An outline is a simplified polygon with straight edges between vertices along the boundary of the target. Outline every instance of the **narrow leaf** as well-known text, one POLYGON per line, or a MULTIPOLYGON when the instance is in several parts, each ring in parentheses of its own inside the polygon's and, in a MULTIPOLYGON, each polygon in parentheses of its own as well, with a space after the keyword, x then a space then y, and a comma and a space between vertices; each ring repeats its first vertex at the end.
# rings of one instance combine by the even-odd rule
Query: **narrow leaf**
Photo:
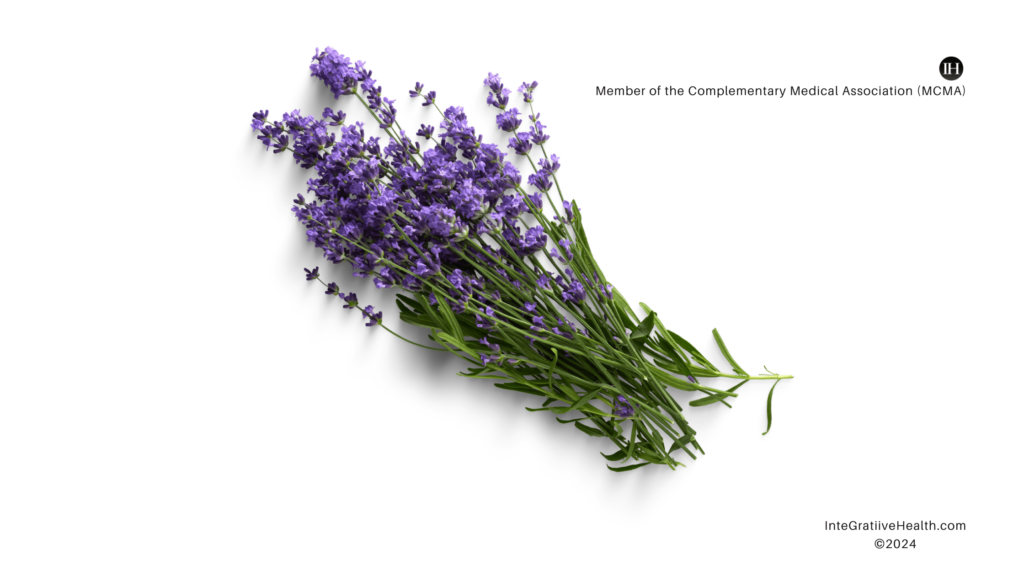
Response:
POLYGON ((653 329, 656 312, 651 311, 647 316, 633 332, 630 336, 630 339, 637 340, 648 337, 653 329))
POLYGON ((556 416, 556 420, 561 423, 566 424, 572 423, 584 420, 588 420, 591 418, 589 417, 584 417, 572 419, 563 420, 557 417, 556 416))
POLYGON ((626 454, 622 449, 610 455, 603 454, 602 452, 601 455, 610 461, 620 461, 626 458, 626 454))
POLYGON ((437 299, 438 305, 438 309, 446 321, 446 323, 450 325, 447 331, 456 339, 461 342, 465 340, 464 336, 459 323, 453 312, 447 303, 445 298, 443 297, 437 299))
POLYGON ((748 373, 743 370, 733 358, 716 328, 713 332, 714 337, 723 355, 731 365, 739 374, 748 375, 748 373))
POLYGON ((720 372, 717 368, 693 346, 683 338, 677 334, 671 331, 667 331, 672 340, 700 361, 701 364, 715 372, 720 372))
POLYGON ((674 362, 677 368, 677 373, 680 373, 690 378, 695 378, 690 369, 690 365, 675 349, 667 345, 662 349, 666 351, 674 362))
POLYGON ((636 445, 637 425, 635 421, 631 427, 631 433, 626 456, 626 460, 632 457, 632 454, 636 445))
POLYGON ((775 387, 779 382, 781 380, 776 380, 769 392, 767 403, 767 415, 768 423, 766 431, 761 435, 766 435, 771 427, 772 421, 771 404, 773 392, 775 387))
POLYGON ((526 407, 525 409, 532 412, 545 411, 551 411, 557 414, 564 414, 568 412, 568 407, 556 407, 534 408, 526 407))
POLYGON ((514 382, 509 382, 505 383, 495 383, 494 385, 499 388, 503 389, 535 395, 544 397, 547 396, 546 394, 514 382))
MULTIPOLYGON (((724 401, 727 395, 719 393, 720 394, 713 394, 710 396, 689 402, 689 405, 694 407, 712 404, 720 401, 724 401)), ((734 392, 741 386, 750 380, 744 380, 727 391, 734 392)))
POLYGON ((638 350, 642 349, 647 343, 654 326, 654 321, 656 317, 656 313, 652 311, 647 316, 632 332, 629 338, 638 350))
POLYGON ((584 425, 579 422, 574 422, 575 427, 582 431, 591 436, 598 437, 605 437, 606 435, 604 432, 596 428, 584 425))
POLYGON ((688 434, 681 438, 677 439, 669 450, 670 454, 677 449, 681 449, 687 453, 693 460, 696 460, 696 457, 685 445, 693 440, 693 435, 688 434))
POLYGON ((587 394, 581 398, 570 407, 570 411, 574 410, 579 409, 585 404, 594 399, 601 391, 601 389, 595 389, 595 390, 587 394))
POLYGON ((615 309, 619 312, 620 320, 625 327, 631 330, 635 329, 639 320, 635 313, 630 308, 628 304, 618 291, 613 289, 614 291, 614 301, 615 309))
POLYGON ((610 465, 606 465, 608 469, 614 472, 623 472, 636 469, 650 464, 650 462, 643 462, 643 463, 621 467, 611 467, 610 465))

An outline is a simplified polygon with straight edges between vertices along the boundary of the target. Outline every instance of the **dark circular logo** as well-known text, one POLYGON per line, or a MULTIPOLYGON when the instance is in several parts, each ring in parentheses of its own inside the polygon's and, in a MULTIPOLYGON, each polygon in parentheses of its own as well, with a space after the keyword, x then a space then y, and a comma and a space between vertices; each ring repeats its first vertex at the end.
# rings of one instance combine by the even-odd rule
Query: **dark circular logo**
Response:
POLYGON ((950 56, 941 61, 939 70, 942 77, 947 80, 952 81, 957 80, 962 75, 964 70, 962 62, 958 58, 950 56))

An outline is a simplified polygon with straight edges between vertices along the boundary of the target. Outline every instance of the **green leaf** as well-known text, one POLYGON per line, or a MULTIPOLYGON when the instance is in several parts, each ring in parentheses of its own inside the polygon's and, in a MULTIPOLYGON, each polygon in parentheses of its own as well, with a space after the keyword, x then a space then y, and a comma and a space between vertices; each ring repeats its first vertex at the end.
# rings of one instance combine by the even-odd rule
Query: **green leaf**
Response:
MULTIPOLYGON (((691 364, 684 351, 688 352, 701 364, 707 367, 713 367, 701 353, 685 340, 667 329, 657 316, 655 322, 659 332, 665 339, 664 343, 665 349, 672 349, 671 355, 677 362, 680 358, 686 365, 684 374, 688 376, 692 376, 688 369, 691 364)), ((650 313, 651 309, 641 301, 640 305, 643 310, 650 313)))
POLYGON ((577 240, 581 243, 588 253, 592 252, 586 235, 585 230, 582 224, 582 216, 577 205, 573 199, 572 204, 573 219, 572 227, 577 236, 577 240))
POLYGON ((435 335, 437 336, 437 341, 450 344, 459 350, 468 354, 475 356, 472 350, 467 347, 464 339, 457 339, 451 335, 444 332, 439 332, 435 335))
POLYGON ((582 431, 591 436, 598 437, 603 437, 607 436, 604 432, 596 428, 584 425, 579 422, 574 422, 575 427, 582 431))
POLYGON ((405 295, 401 294, 396 294, 396 300, 402 303, 418 314, 423 312, 419 310, 418 301, 405 295))
POLYGON ((610 455, 607 455, 601 452, 601 455, 610 461, 620 461, 624 459, 626 455, 624 450, 620 450, 610 455))
POLYGON ((448 325, 446 331, 450 333, 456 340, 463 342, 465 339, 458 320, 453 312, 447 303, 445 298, 441 297, 436 299, 438 303, 438 309, 448 325))
POLYGON ((659 431, 655 428, 651 427, 650 431, 653 441, 657 443, 656 445, 661 448, 664 449, 665 442, 659 431))
POLYGON ((426 313, 431 319, 434 325, 433 327, 441 331, 445 331, 445 322, 430 305, 426 297, 421 293, 417 293, 417 297, 426 313))
POLYGON ((772 421, 771 404, 773 392, 775 387, 779 382, 781 380, 776 380, 769 392, 767 403, 767 415, 768 423, 766 431, 761 435, 766 435, 771 427, 772 421))
POLYGON ((696 439, 691 440, 691 445, 698 449, 701 453, 703 456, 705 453, 700 445, 696 440, 696 439))
POLYGON ((713 329, 713 333, 714 337, 720 349, 724 356, 730 364, 739 374, 748 375, 748 373, 741 368, 729 352, 717 329, 713 329))
POLYGON ((563 420, 557 417, 556 418, 557 421, 563 424, 567 424, 590 419, 590 417, 584 417, 572 419, 563 420))
POLYGON ((414 315, 411 309, 400 300, 396 299, 396 304, 399 309, 401 316, 402 314, 409 315, 414 315))
POLYGON ((610 465, 606 465, 608 469, 614 472, 623 472, 633 470, 650 464, 650 462, 643 462, 643 463, 621 467, 611 467, 610 465))
POLYGON ((400 311, 399 317, 401 321, 411 325, 432 329, 442 329, 441 325, 436 323, 430 316, 422 315, 415 315, 408 313, 401 313, 400 311))
POLYGON ((633 330, 636 328, 636 324, 639 320, 634 312, 630 308, 628 304, 618 291, 613 288, 614 301, 615 309, 618 311, 621 321, 624 327, 633 330))
POLYGON ((496 371, 490 367, 478 367, 476 368, 466 368, 464 373, 457 373, 457 375, 465 377, 473 377, 479 375, 483 373, 490 373, 496 371))
POLYGON ((689 363, 666 341, 663 349, 671 358, 675 364, 677 372, 689 377, 693 377, 689 363))
POLYGON ((579 409, 585 404, 594 399, 601 391, 601 389, 595 389, 595 390, 587 394, 581 398, 570 407, 570 411, 579 409))
POLYGON ((638 459, 642 459, 652 463, 663 464, 664 462, 663 458, 654 451, 652 445, 648 442, 639 442, 637 448, 636 448, 634 457, 638 459))
POLYGON ((558 350, 555 348, 550 348, 553 354, 553 358, 547 377, 548 381, 548 385, 554 390, 553 374, 558 362, 558 350))
POLYGON ((637 426, 635 421, 631 426, 631 433, 627 451, 626 456, 626 460, 630 459, 635 448, 636 444, 637 426))
POLYGON ((495 387, 512 391, 520 392, 539 396, 546 397, 546 394, 526 386, 513 382, 509 382, 505 383, 494 383, 495 387))
MULTIPOLYGON (((724 401, 728 396, 724 394, 713 394, 707 397, 696 400, 690 402, 689 405, 695 407, 709 405, 721 401, 725 403, 724 401)), ((744 380, 727 391, 734 392, 741 386, 750 380, 744 380)))
POLYGON ((544 372, 538 368, 534 367, 525 367, 523 368, 517 368, 516 371, 519 375, 523 376, 527 376, 536 375, 544 372))
POLYGON ((670 454, 674 451, 680 449, 684 450, 692 459, 696 460, 696 456, 688 449, 687 449, 685 445, 693 440, 693 434, 688 434, 684 436, 675 440, 670 448, 668 452, 670 454))
POLYGON ((669 336, 679 345, 685 350, 695 357, 701 364, 715 372, 719 372, 719 370, 709 361, 694 347, 687 341, 677 334, 671 331, 667 331, 669 336))
POLYGON ((638 349, 643 348, 646 344, 649 338, 654 325, 656 313, 652 311, 647 316, 631 334, 629 338, 635 345, 638 349))
POLYGON ((543 411, 551 411, 557 414, 564 414, 569 411, 568 407, 554 407, 534 408, 526 407, 525 409, 532 412, 543 411))

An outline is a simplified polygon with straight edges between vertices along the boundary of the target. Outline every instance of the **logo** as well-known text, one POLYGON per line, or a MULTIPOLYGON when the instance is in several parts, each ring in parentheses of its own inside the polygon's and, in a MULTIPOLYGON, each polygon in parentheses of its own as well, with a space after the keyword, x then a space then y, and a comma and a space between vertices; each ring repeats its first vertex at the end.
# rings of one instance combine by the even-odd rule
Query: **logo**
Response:
POLYGON ((950 56, 942 60, 940 64, 940 75, 945 79, 949 81, 957 80, 962 74, 964 70, 962 62, 958 58, 950 56))

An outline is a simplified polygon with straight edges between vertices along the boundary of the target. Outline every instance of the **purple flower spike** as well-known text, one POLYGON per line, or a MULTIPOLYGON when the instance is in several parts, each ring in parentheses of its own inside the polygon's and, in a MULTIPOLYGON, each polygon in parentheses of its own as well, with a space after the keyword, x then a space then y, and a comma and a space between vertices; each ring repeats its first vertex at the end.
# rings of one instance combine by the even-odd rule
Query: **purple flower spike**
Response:
POLYGON ((476 327, 486 330, 491 330, 494 328, 494 324, 489 320, 478 315, 479 314, 475 315, 476 323, 476 327))
POLYGON ((318 50, 310 67, 311 75, 321 79, 331 90, 336 98, 348 94, 354 94, 360 82, 369 79, 369 72, 364 69, 362 62, 357 62, 354 67, 349 59, 328 46, 322 53, 318 50))
POLYGON ((538 121, 530 128, 529 137, 534 144, 539 145, 543 144, 549 140, 549 135, 543 133, 543 129, 545 126, 538 121))
POLYGON ((586 298, 585 289, 581 283, 577 281, 573 281, 561 294, 563 301, 581 304, 586 298))
POLYGON ((620 395, 616 397, 614 404, 614 409, 613 413, 617 416, 624 418, 628 418, 634 416, 634 408, 624 396, 620 395))
POLYGON ((369 322, 364 325, 370 327, 377 325, 381 322, 382 318, 382 312, 378 312, 374 313, 373 305, 369 306, 366 306, 363 312, 363 318, 369 318, 369 322))
POLYGON ((358 306, 358 302, 357 297, 355 293, 349 293, 348 295, 339 295, 346 303, 343 308, 350 309, 354 308, 358 306))
POLYGON ((509 139, 509 148, 513 148, 516 153, 520 155, 528 155, 532 149, 532 145, 529 132, 522 132, 509 139))
POLYGON ((557 155, 551 154, 550 160, 546 158, 541 158, 538 162, 542 169, 551 174, 556 173, 561 166, 557 155))
POLYGON ((338 295, 340 292, 340 288, 334 281, 328 284, 325 294, 330 295, 338 295))
POLYGON ((547 191, 552 187, 552 183, 547 172, 543 170, 528 177, 528 182, 542 191, 547 191))
POLYGON ((519 111, 514 108, 496 116, 497 125, 505 132, 515 132, 521 125, 522 121, 519 117, 519 111))
POLYGON ((434 131, 434 127, 430 125, 423 125, 422 123, 420 128, 417 132, 416 135, 428 140, 432 137, 434 131))
POLYGON ((493 92, 499 92, 503 87, 501 81, 500 76, 497 74, 488 73, 488 77, 484 80, 484 84, 493 92))
POLYGON ((312 271, 308 269, 304 268, 306 275, 306 280, 311 281, 319 278, 318 267, 315 267, 312 271))
POLYGON ((253 120, 251 124, 253 131, 262 130, 264 126, 266 118, 269 113, 269 110, 261 110, 263 111, 258 111, 253 114, 253 120))
POLYGON ((509 101, 510 90, 502 88, 501 90, 497 92, 489 93, 487 99, 488 104, 500 109, 504 111, 509 101))
POLYGON ((538 82, 534 81, 529 84, 525 82, 518 88, 518 92, 522 93, 524 101, 528 103, 533 102, 533 97, 532 93, 538 86, 538 82))

